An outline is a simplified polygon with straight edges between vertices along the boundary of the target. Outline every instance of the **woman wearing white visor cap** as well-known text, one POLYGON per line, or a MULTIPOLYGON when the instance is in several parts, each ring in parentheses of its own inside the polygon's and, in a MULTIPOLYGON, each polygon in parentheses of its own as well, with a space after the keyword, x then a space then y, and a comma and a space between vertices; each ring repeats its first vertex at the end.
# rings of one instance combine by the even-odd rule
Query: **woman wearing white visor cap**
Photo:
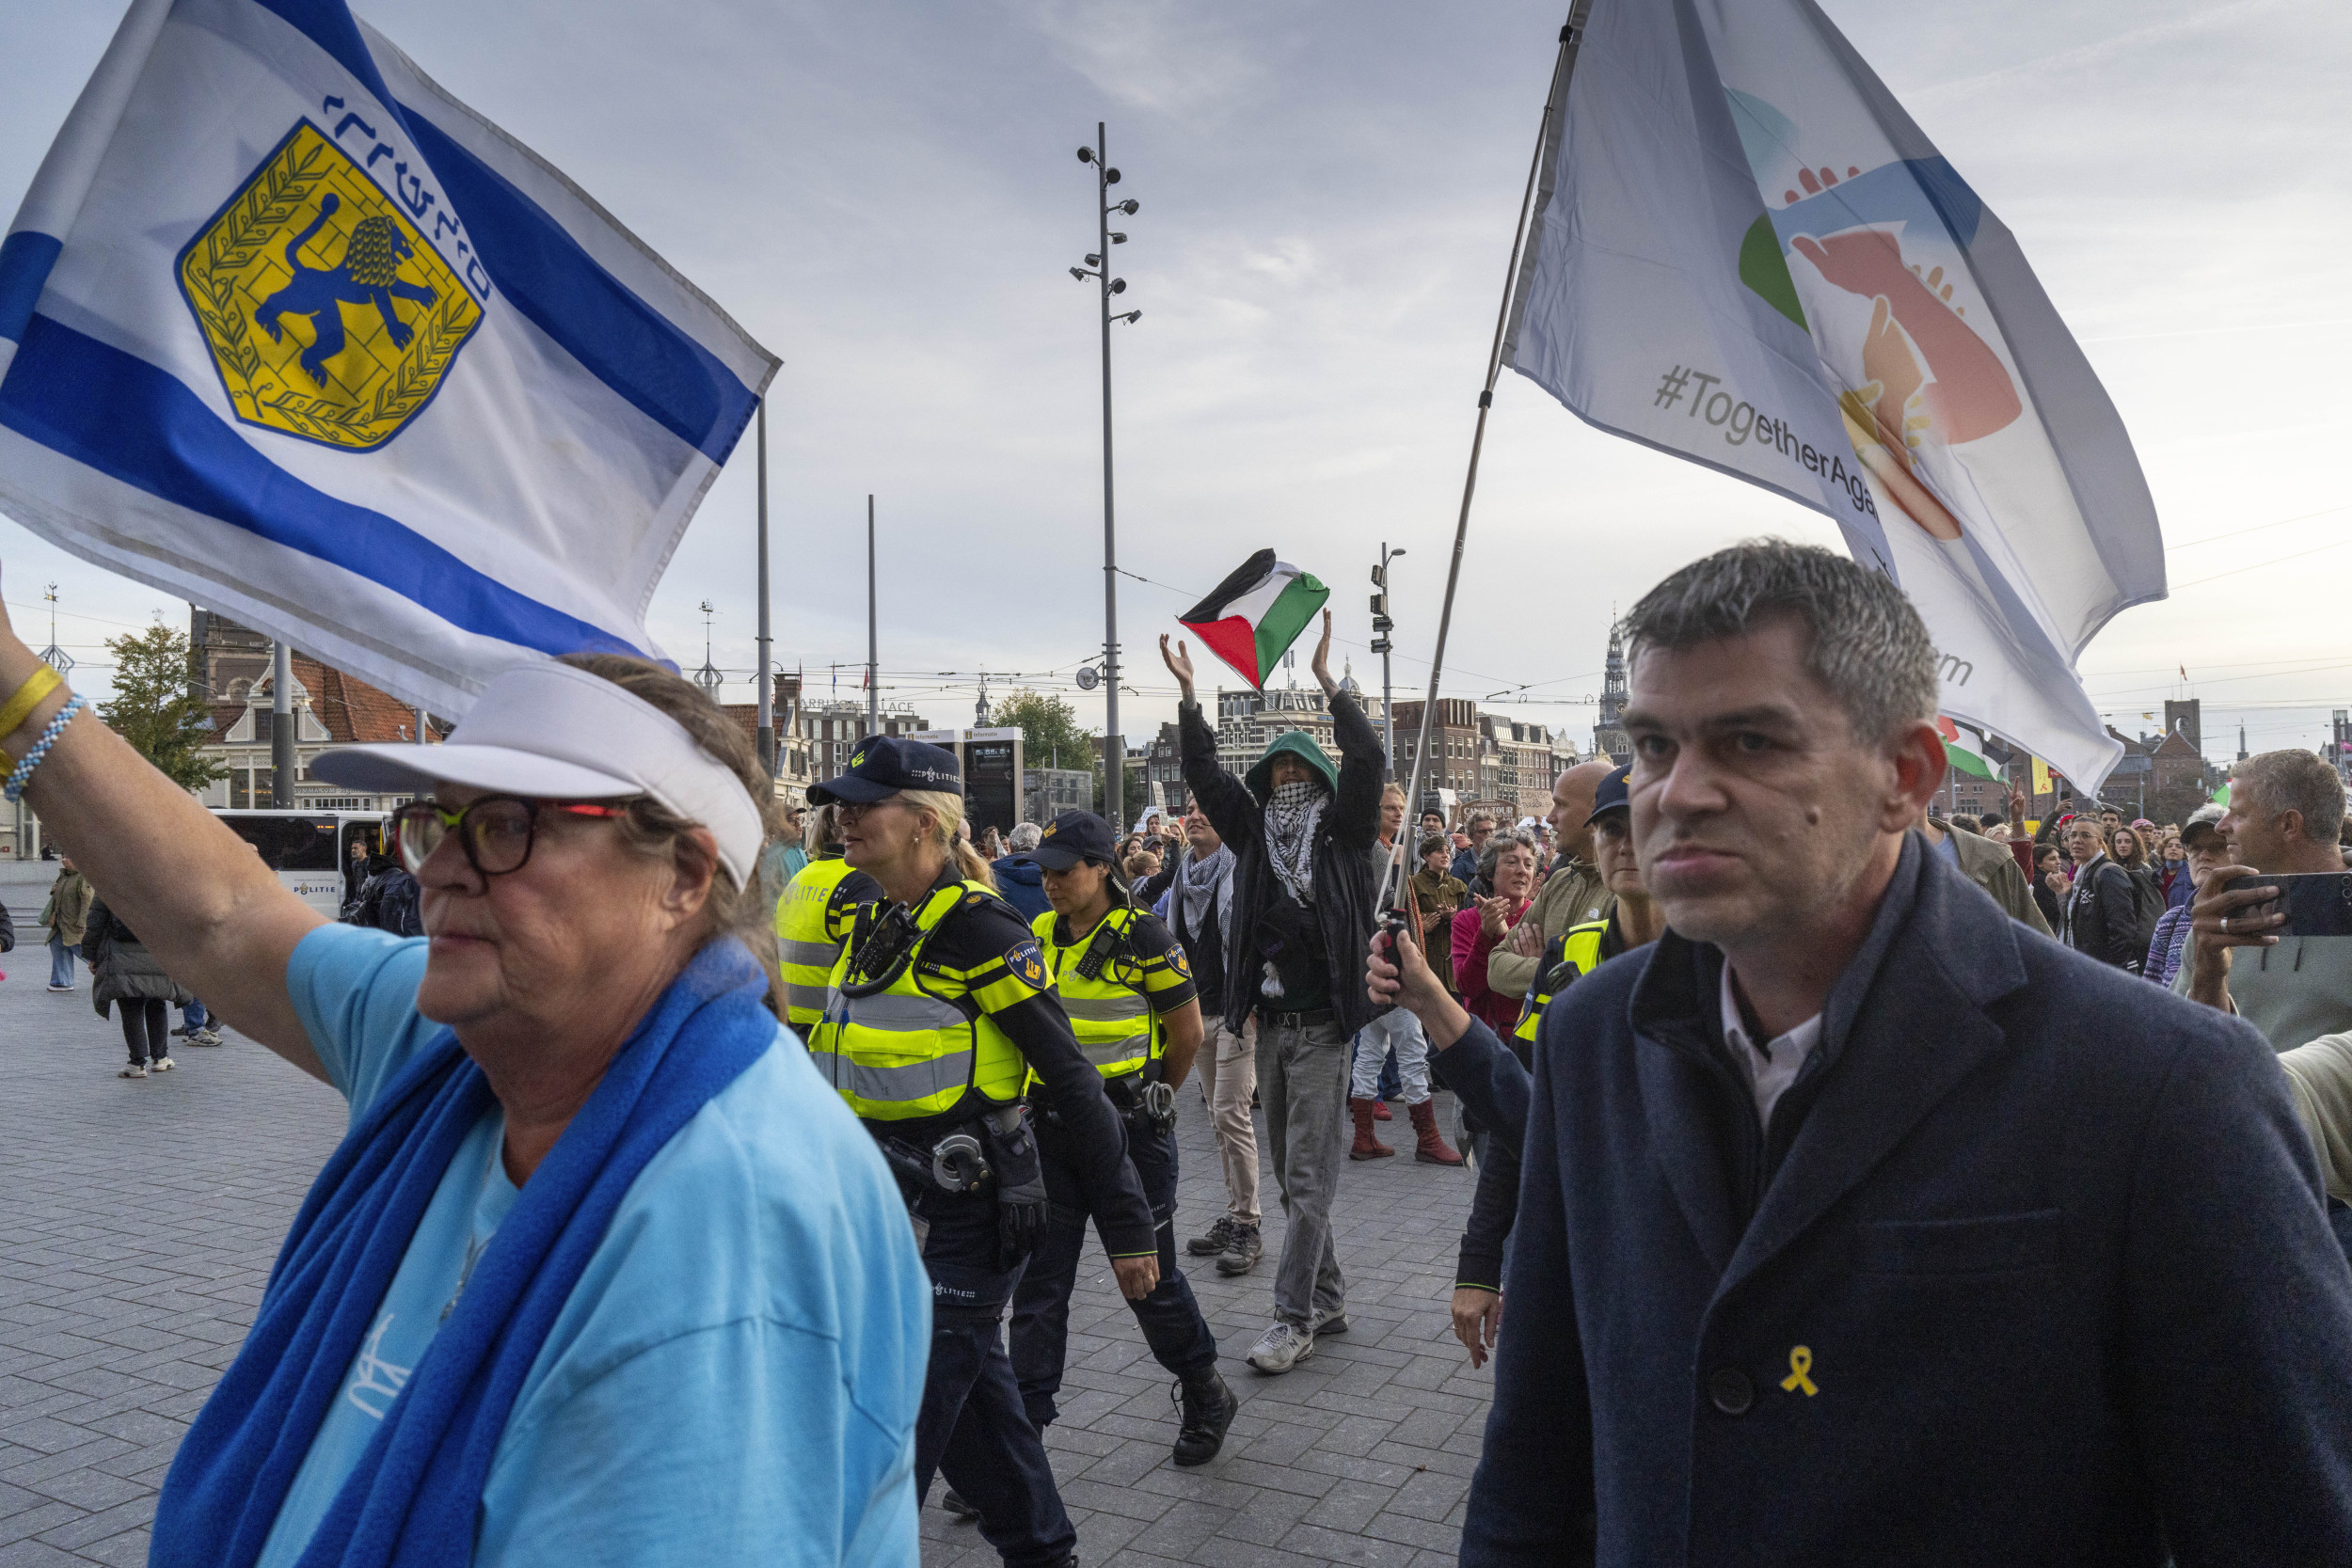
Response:
POLYGON ((753 895, 768 787, 741 735, 690 684, 644 661, 600 655, 533 663, 496 676, 444 746, 355 747, 319 758, 313 775, 366 790, 430 793, 398 816, 399 849, 421 884, 425 940, 324 923, 216 819, 86 714, 0 620, 0 748, 48 830, 164 963, 239 1028, 347 1096, 350 1130, 298 1213, 245 1345, 183 1442, 157 1505, 154 1565, 905 1563, 917 1556, 911 1451, 928 1345, 928 1284, 897 1189, 872 1143, 764 1003, 770 976, 736 937, 763 922, 753 895))

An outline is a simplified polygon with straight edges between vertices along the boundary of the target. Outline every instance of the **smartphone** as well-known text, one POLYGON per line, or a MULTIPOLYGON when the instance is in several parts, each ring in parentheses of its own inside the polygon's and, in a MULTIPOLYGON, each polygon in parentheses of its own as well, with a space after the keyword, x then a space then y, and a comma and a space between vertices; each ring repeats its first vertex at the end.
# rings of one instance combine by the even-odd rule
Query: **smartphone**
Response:
POLYGON ((2227 891, 2269 887, 2279 889, 2279 898, 2245 907, 2242 912, 2249 917, 2284 911, 2287 923, 2267 934, 2304 937, 2352 936, 2352 872, 2343 873, 2299 874, 2238 878, 2224 885, 2227 891))

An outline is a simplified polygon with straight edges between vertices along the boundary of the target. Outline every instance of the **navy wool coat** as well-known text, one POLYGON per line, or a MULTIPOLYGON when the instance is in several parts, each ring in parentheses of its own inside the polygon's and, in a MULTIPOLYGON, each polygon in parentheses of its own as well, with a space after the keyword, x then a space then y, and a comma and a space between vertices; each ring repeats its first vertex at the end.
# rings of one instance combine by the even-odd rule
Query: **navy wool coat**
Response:
POLYGON ((1720 950, 1674 936, 1597 968, 1552 1004, 1540 1031, 1492 1412, 1466 1512, 1464 1564, 2096 1564, 2225 1563, 2352 1563, 2352 1275, 2325 1218, 2316 1166, 2271 1050, 2253 1028, 2032 934, 1912 836, 1867 940, 1829 997, 1820 1041, 1763 1134, 1750 1088, 1721 1038, 1720 950))

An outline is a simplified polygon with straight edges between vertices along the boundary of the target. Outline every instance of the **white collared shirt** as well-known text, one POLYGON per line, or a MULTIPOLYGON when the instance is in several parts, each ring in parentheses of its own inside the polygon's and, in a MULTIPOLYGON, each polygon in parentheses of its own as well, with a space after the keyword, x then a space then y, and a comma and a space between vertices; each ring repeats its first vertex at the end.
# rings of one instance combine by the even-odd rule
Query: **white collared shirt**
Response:
POLYGON ((1775 1103, 1792 1083, 1820 1038, 1822 1016, 1819 1013, 1760 1047, 1755 1043, 1743 1021, 1734 987, 1731 966, 1726 961, 1721 974, 1720 994, 1723 1032, 1733 1054, 1749 1077, 1762 1124, 1768 1128, 1775 1103))

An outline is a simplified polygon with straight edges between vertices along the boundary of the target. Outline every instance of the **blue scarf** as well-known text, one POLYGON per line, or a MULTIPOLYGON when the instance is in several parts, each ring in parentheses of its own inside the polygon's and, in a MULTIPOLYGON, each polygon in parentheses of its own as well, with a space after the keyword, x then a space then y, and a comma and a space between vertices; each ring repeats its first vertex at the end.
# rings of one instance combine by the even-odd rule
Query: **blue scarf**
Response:
MULTIPOLYGON (((481 1490, 514 1401, 542 1344, 636 1176, 698 1110, 771 1046, 777 1023, 761 1003, 765 979, 746 950, 731 938, 707 944, 660 996, 528 1182, 301 1558, 304 1568, 446 1568, 470 1560, 481 1490)), ((445 1170, 461 1142, 493 1101, 483 1073, 446 1031, 379 1096, 320 1173, 290 1231, 247 1340, 183 1440, 164 1486, 153 1526, 151 1568, 251 1568, 445 1170)))

